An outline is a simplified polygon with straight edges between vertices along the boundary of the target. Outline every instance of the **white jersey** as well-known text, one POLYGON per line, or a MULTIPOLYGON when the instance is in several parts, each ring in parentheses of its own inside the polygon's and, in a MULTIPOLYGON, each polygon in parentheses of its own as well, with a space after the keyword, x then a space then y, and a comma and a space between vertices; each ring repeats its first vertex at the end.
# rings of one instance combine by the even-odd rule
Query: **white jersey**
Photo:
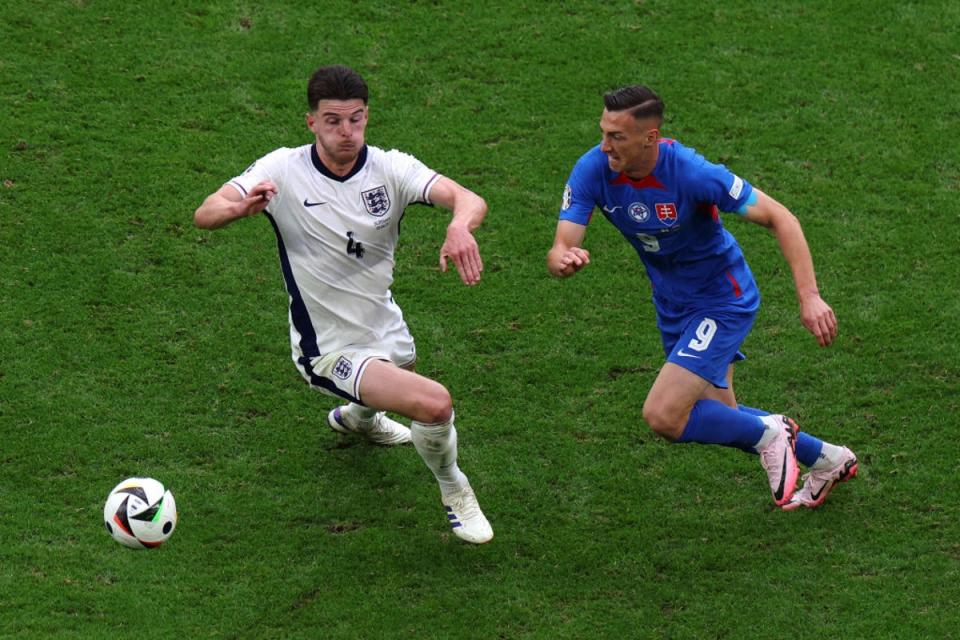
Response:
POLYGON ((440 176, 408 153, 364 146, 352 171, 344 177, 336 176, 322 164, 313 143, 296 148, 280 148, 265 156, 228 183, 245 194, 258 183, 267 179, 277 184, 277 192, 265 212, 276 233, 281 267, 289 298, 290 335, 294 362, 351 347, 378 348, 389 336, 407 332, 403 316, 390 291, 393 280, 394 252, 398 236, 398 225, 406 207, 413 203, 429 204, 429 190, 440 176))

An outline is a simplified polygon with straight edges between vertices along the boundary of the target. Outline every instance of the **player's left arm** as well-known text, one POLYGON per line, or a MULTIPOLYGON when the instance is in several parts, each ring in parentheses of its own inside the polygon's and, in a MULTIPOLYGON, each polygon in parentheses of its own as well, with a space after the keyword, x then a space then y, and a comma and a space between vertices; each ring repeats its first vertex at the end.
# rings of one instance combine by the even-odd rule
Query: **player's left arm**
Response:
POLYGON ((838 327, 836 317, 831 307, 820 297, 811 254, 799 221, 784 205, 754 187, 752 195, 746 205, 745 219, 770 229, 777 238, 784 256, 791 269, 800 306, 800 313, 803 324, 816 338, 821 346, 828 346, 837 335, 838 327))
POLYGON ((447 258, 452 259, 463 282, 469 286, 479 283, 483 266, 477 242, 472 232, 479 227, 486 215, 488 207, 484 199, 456 182, 441 175, 430 188, 429 197, 431 202, 452 211, 453 217, 447 228, 446 237, 440 251, 439 263, 442 271, 447 272, 447 258))

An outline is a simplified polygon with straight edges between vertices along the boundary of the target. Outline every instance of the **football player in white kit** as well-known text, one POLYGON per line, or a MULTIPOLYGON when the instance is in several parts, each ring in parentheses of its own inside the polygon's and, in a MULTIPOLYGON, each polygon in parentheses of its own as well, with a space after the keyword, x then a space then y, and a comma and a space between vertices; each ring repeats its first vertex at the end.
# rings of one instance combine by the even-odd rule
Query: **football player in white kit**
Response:
POLYGON ((193 217, 198 228, 216 229, 243 217, 264 213, 276 233, 281 268, 289 298, 290 333, 293 359, 300 373, 315 389, 349 402, 329 412, 328 423, 336 432, 357 434, 379 444, 391 445, 411 442, 438 480, 447 517, 457 536, 471 543, 484 543, 493 538, 493 530, 481 510, 469 482, 457 465, 457 439, 451 395, 442 384, 412 371, 416 357, 413 339, 390 290, 399 223, 409 203, 436 204, 453 212, 438 259, 443 272, 451 259, 465 285, 478 284, 483 266, 474 232, 486 215, 486 201, 449 178, 441 176, 410 155, 366 145, 364 135, 368 117, 368 88, 360 74, 344 66, 333 65, 317 69, 308 82, 306 123, 316 142, 296 148, 280 148, 268 154, 206 198, 193 217), (410 429, 384 415, 387 410, 411 419, 410 429))

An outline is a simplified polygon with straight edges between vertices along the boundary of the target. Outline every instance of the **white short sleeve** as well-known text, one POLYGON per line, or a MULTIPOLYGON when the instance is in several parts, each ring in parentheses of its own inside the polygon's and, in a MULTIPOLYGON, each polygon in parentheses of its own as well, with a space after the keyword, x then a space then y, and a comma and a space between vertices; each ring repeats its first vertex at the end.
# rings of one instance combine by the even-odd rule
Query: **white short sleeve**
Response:
POLYGON ((429 168, 412 155, 393 149, 385 153, 385 160, 390 169, 389 174, 397 177, 398 182, 396 187, 404 202, 404 206, 414 203, 432 204, 429 198, 430 189, 440 176, 437 172, 429 168))
POLYGON ((257 160, 246 169, 242 174, 231 179, 227 183, 236 188, 245 196, 258 183, 268 179, 278 186, 279 193, 283 193, 283 184, 287 166, 287 162, 292 150, 285 148, 279 148, 257 160))

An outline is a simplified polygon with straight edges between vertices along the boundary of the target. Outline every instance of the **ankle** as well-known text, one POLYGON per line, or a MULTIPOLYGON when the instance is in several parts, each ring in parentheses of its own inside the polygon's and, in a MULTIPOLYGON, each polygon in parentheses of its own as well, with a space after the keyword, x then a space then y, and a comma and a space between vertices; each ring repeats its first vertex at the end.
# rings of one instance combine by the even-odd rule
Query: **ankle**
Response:
POLYGON ((767 416, 758 416, 759 420, 763 423, 764 429, 763 435, 752 447, 758 450, 764 448, 774 440, 783 428, 779 420, 774 416, 769 415, 767 416))
POLYGON ((363 424, 370 424, 374 419, 378 412, 377 410, 366 406, 355 403, 350 403, 345 410, 353 421, 363 424))
POLYGON ((817 470, 830 468, 838 465, 843 461, 844 455, 844 448, 827 442, 823 442, 821 450, 817 460, 811 468, 817 470))

